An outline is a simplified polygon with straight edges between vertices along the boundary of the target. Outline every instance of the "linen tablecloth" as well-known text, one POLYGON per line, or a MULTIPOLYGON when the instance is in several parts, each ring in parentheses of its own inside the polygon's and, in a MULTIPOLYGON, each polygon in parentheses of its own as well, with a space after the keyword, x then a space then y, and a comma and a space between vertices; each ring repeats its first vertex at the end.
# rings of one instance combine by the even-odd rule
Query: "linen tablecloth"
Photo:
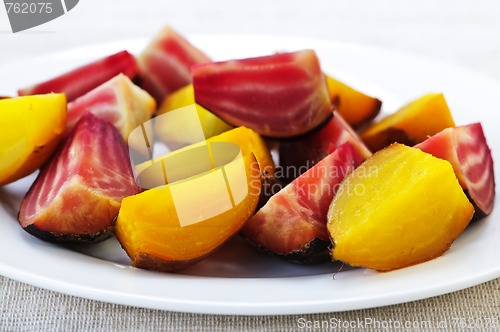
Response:
MULTIPOLYGON (((140 38, 154 35, 162 26, 169 24, 184 34, 217 33, 269 34, 347 42, 380 47, 415 54, 466 67, 500 80, 500 4, 494 0, 480 1, 403 1, 381 0, 335 1, 327 0, 305 1, 301 0, 203 1, 136 1, 130 0, 112 1, 82 0, 75 8, 58 19, 22 33, 11 34, 5 10, 0 9, 0 63, 27 58, 71 48, 127 38, 140 38)), ((285 316, 225 316, 190 314, 130 307, 74 297, 24 284, 0 276, 0 330, 8 331, 131 330, 296 330, 322 322, 354 321, 366 318, 381 322, 397 321, 404 322, 430 321, 433 328, 445 321, 448 327, 465 321, 480 329, 479 318, 500 319, 500 279, 494 280, 468 289, 437 297, 393 306, 348 312, 285 316)))

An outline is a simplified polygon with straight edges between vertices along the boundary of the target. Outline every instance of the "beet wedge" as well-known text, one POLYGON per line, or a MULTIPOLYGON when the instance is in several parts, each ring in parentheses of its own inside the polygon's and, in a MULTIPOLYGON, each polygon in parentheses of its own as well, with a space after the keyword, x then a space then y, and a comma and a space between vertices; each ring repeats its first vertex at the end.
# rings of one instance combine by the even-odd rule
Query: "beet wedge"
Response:
POLYGON ((370 123, 380 113, 382 102, 378 99, 365 94, 332 77, 327 75, 327 83, 332 103, 335 107, 338 113, 340 113, 349 125, 356 129, 370 123))
POLYGON ((337 148, 348 141, 358 153, 365 159, 369 158, 372 154, 361 140, 357 134, 338 112, 334 112, 334 116, 323 126, 307 135, 304 135, 297 138, 284 141, 279 143, 279 157, 281 168, 284 170, 280 177, 285 180, 292 180, 324 158, 331 153, 337 148))
POLYGON ((138 73, 138 67, 134 56, 126 51, 122 51, 80 67, 54 78, 44 82, 39 83, 33 86, 18 90, 19 96, 52 93, 50 92, 65 93, 68 101, 69 102, 86 93, 121 73, 131 78, 135 78, 138 73))
POLYGON ((87 112, 77 124, 73 132, 67 139, 50 162, 42 170, 21 204, 18 218, 21 225, 27 232, 44 240, 56 242, 96 242, 109 237, 114 220, 118 213, 121 201, 124 197, 138 193, 140 190, 134 179, 126 147, 120 133, 109 123, 87 112))
POLYGON ((148 93, 137 86, 125 75, 120 74, 68 104, 68 115, 66 127, 66 131, 70 132, 82 116, 88 112, 113 124, 120 132, 123 138, 127 140, 129 135, 136 127, 149 120, 155 111, 156 106, 156 102, 148 93))
POLYGON ((422 142, 431 136, 446 128, 454 127, 455 123, 446 100, 442 93, 428 93, 408 103, 393 113, 385 117, 379 121, 371 124, 359 134, 361 138, 371 151, 375 152, 395 142, 411 146, 422 142))
POLYGON ((460 236, 469 223, 474 213, 474 208, 467 198, 457 180, 450 163, 417 149, 398 143, 394 143, 376 153, 344 179, 330 205, 327 216, 328 221, 327 225, 332 243, 332 259, 341 261, 352 266, 360 266, 382 271, 398 269, 428 261, 443 255, 450 247, 456 238, 460 236))
POLYGON ((331 114, 331 106, 329 94, 324 74, 321 70, 319 60, 314 51, 309 50, 290 53, 283 53, 260 57, 197 65, 192 67, 193 81, 196 102, 229 123, 236 126, 246 126, 264 136, 280 138, 291 137, 306 133, 324 122, 331 114))
POLYGON ((141 87, 148 91, 160 104, 166 96, 172 92, 192 82, 190 69, 192 65, 202 63, 211 62, 210 58, 170 27, 166 27, 157 35, 138 57, 137 59, 141 74, 142 82, 141 87))
POLYGON ((327 220, 326 216, 330 204, 341 181, 364 161, 350 143, 345 143, 314 166, 270 198, 267 202, 243 227, 241 235, 257 247, 278 257, 294 263, 314 263, 328 260, 330 242, 326 224, 327 220))
POLYGON ((491 213, 494 207, 495 193, 495 185, 493 161, 490 149, 485 138, 482 126, 479 122, 468 125, 445 129, 421 143, 415 146, 423 151, 450 162, 462 187, 473 204, 475 208, 474 219, 479 219, 491 213))

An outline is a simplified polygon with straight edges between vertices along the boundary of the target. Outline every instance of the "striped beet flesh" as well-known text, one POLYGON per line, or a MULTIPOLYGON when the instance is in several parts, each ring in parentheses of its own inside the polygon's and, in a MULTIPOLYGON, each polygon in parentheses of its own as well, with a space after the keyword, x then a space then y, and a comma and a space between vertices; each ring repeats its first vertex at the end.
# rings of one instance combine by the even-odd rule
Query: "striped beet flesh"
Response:
POLYGON ((141 74, 142 82, 141 87, 147 91, 160 103, 170 93, 192 82, 190 69, 192 65, 202 63, 211 62, 210 58, 170 27, 166 27, 160 32, 142 52, 137 58, 141 74))
POLYGON ((95 61, 77 68, 54 78, 34 85, 29 87, 18 90, 19 96, 40 94, 44 94, 53 92, 60 93, 65 93, 68 101, 69 102, 79 97, 121 73, 132 79, 136 77, 138 73, 138 67, 134 56, 125 50, 95 61))
POLYGON ((242 236, 258 247, 274 255, 292 262, 310 263, 329 259, 328 249, 330 242, 326 226, 326 217, 329 206, 341 181, 363 162, 363 159, 350 143, 346 142, 324 158, 313 167, 297 178, 269 199, 265 205, 244 225, 241 232, 242 236))
POLYGON ((131 132, 137 127, 150 119, 154 112, 156 107, 156 102, 147 92, 137 86, 125 75, 119 74, 101 85, 76 99, 68 104, 68 113, 66 127, 66 132, 69 133, 74 127, 78 121, 85 113, 89 112, 100 118, 107 120, 115 126, 120 132, 123 138, 127 140, 131 132))
POLYGON ((491 213, 493 209, 495 197, 495 185, 493 161, 490 149, 485 138, 482 125, 479 122, 467 125, 446 129, 415 146, 423 151, 431 154, 435 156, 449 161, 452 165, 456 175, 462 187, 466 192, 469 198, 475 206, 476 210, 474 218, 477 219, 485 216, 491 213))
POLYGON ((325 77, 320 67, 319 59, 313 49, 289 53, 281 53, 267 56, 196 65, 192 67, 193 83, 196 102, 217 115, 232 125, 249 127, 263 136, 283 138, 295 136, 306 133, 323 123, 331 114, 331 104, 325 77))
POLYGON ((118 213, 121 201, 124 197, 138 193, 140 190, 135 181, 125 143, 116 128, 108 122, 88 113, 79 120, 70 136, 68 136, 51 161, 44 166, 21 204, 19 215, 19 222, 26 231, 45 240, 69 242, 94 242, 108 237, 114 220, 118 213))

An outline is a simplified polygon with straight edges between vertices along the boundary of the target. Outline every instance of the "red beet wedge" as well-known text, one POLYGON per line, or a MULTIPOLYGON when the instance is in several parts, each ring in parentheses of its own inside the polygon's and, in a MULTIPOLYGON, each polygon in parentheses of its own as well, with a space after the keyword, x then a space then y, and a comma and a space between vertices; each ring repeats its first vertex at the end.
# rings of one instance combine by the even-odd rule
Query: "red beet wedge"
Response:
POLYGON ((170 93, 192 82, 190 69, 192 65, 212 61, 205 54, 194 46, 170 27, 165 27, 137 58, 143 82, 141 86, 153 96, 159 103, 170 93))
POLYGON ((21 89, 18 92, 19 96, 50 93, 52 92, 65 93, 68 101, 69 102, 86 93, 121 73, 133 79, 138 73, 138 69, 135 57, 126 51, 122 51, 117 53, 75 69, 62 75, 41 83, 34 85, 34 86, 21 89))
POLYGON ((66 131, 70 132, 82 116, 88 112, 113 124, 120 132, 123 138, 127 140, 129 135, 136 127, 149 120, 154 112, 156 107, 155 101, 148 93, 137 86, 125 75, 120 74, 115 77, 68 104, 68 114, 66 127, 66 131))
POLYGON ((241 232, 242 236, 258 247, 274 255, 292 262, 301 263, 312 263, 327 260, 329 256, 328 249, 330 242, 326 226, 328 208, 341 181, 357 167, 362 163, 363 159, 350 143, 345 143, 314 166, 270 198, 266 204, 245 224, 241 232))
POLYGON ((138 193, 140 189, 135 182, 127 150, 120 134, 110 123, 87 112, 81 119, 50 162, 45 166, 28 192, 20 207, 19 222, 26 231, 44 240, 63 242, 96 242, 108 238, 114 220, 118 213, 121 201, 124 197, 138 193))
POLYGON ((328 121, 325 125, 309 134, 281 142, 279 146, 280 165, 284 171, 283 176, 283 180, 292 180, 297 176, 314 165, 344 143, 349 142, 360 155, 365 159, 369 158, 372 154, 348 123, 343 119, 339 113, 334 112, 334 117, 328 121))
POLYGON ((474 219, 478 219, 490 214, 493 209, 495 196, 495 186, 493 160, 480 123, 475 123, 468 125, 445 129, 421 143, 415 146, 423 151, 450 162, 461 185, 476 208, 474 219))
POLYGON ((226 121, 236 126, 246 126, 265 136, 272 137, 291 137, 306 133, 324 122, 331 114, 331 107, 329 94, 324 75, 321 70, 319 60, 314 51, 309 50, 290 53, 284 53, 261 57, 197 65, 192 67, 194 89, 196 102, 200 104, 226 121))

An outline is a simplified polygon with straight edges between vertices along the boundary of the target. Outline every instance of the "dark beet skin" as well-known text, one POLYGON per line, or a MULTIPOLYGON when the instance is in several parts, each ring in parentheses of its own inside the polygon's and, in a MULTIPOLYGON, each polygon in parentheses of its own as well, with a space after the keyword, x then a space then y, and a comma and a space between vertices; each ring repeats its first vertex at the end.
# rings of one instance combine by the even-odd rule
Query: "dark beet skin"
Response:
POLYGON ((486 217, 488 214, 485 213, 475 202, 471 197, 468 191, 466 190, 464 190, 465 193, 467 197, 472 204, 474 208, 474 214, 472 218, 471 222, 480 220, 486 217))
POLYGON ((315 238, 306 244, 302 247, 288 253, 278 253, 271 251, 264 246, 257 243, 246 237, 242 235, 242 239, 243 238, 251 245, 256 248, 281 260, 284 260, 296 264, 316 264, 326 262, 330 260, 331 241, 325 241, 319 238, 315 238))
POLYGON ((178 261, 169 261, 147 254, 141 253, 133 260, 132 265, 138 268, 155 271, 164 272, 171 272, 181 270, 190 267, 195 264, 204 259, 207 255, 193 259, 178 261))
POLYGON ((33 223, 24 228, 25 231, 34 236, 42 240, 50 242, 67 243, 96 243, 101 242, 111 237, 112 233, 112 226, 109 227, 99 232, 88 234, 66 234, 50 232, 43 231, 38 228, 33 223))
POLYGON ((83 95, 117 75, 121 73, 133 79, 138 75, 139 70, 134 56, 126 51, 122 51, 77 68, 59 76, 33 86, 21 89, 18 92, 19 96, 52 93, 50 92, 65 93, 68 101, 69 102, 83 95))
POLYGON ((121 201, 124 197, 138 193, 140 189, 135 182, 125 142, 115 127, 106 121, 87 112, 77 123, 71 135, 67 137, 49 163, 44 166, 21 204, 18 219, 22 227, 29 233, 47 241, 64 242, 95 242, 108 238, 120 207, 121 201))
POLYGON ((311 50, 276 54, 268 56, 196 65, 192 67, 195 101, 226 121, 236 126, 247 126, 265 137, 284 138, 301 135, 317 127, 330 116, 332 108, 326 81, 315 52, 311 50))
POLYGON ((367 144, 372 151, 377 151, 394 143, 398 143, 403 144, 409 146, 414 146, 418 141, 411 137, 403 130, 396 128, 388 128, 381 134, 385 139, 380 146, 367 144))

